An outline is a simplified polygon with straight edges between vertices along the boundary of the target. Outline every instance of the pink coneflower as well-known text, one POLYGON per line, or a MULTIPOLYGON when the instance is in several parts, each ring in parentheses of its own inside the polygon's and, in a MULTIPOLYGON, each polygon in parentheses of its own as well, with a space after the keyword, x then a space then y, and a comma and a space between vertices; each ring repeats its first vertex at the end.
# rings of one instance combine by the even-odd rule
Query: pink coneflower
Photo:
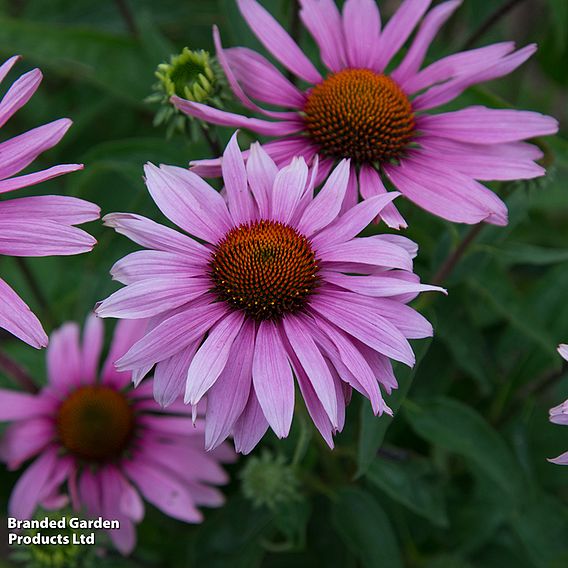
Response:
MULTIPOLYGON (((249 109, 264 115, 268 120, 246 117, 173 96, 172 102, 186 114, 220 125, 245 128, 276 139, 264 147, 279 166, 289 163, 294 156, 302 155, 308 163, 318 155, 322 179, 339 159, 351 158, 350 180, 345 207, 357 202, 357 183, 363 199, 386 193, 385 180, 422 208, 449 221, 468 223, 486 222, 499 225, 507 224, 507 208, 501 200, 477 180, 528 179, 544 175, 545 170, 534 162, 542 157, 540 149, 521 140, 557 132, 557 120, 534 112, 494 109, 478 106, 436 114, 428 112, 452 100, 472 85, 501 77, 515 70, 537 50, 533 44, 516 51, 512 41, 452 54, 421 69, 430 43, 461 1, 443 2, 427 13, 431 0, 405 0, 383 29, 375 0, 346 0, 341 15, 333 0, 301 0, 301 19, 319 47, 321 60, 327 70, 323 76, 271 14, 254 0, 237 0, 241 13, 261 43, 279 63, 306 85, 300 88, 291 83, 280 71, 260 54, 247 48, 222 49, 218 29, 213 29, 218 56, 235 96, 249 109), (399 64, 392 62, 421 20, 421 26, 399 64), (260 108, 252 99, 289 110, 282 112, 260 108)), ((407 226, 393 204, 384 207, 380 217, 392 228, 407 226)), ((206 160, 193 163, 201 175, 219 175, 219 160, 206 160)))
MULTIPOLYGON (((550 421, 556 424, 564 425, 568 425, 568 399, 563 403, 550 409, 550 421)), ((566 452, 557 457, 549 460, 550 462, 561 465, 568 465, 568 452, 566 452)), ((558 348, 558 352, 564 359, 568 361, 568 344, 560 344, 558 348)))
POLYGON ((388 410, 381 396, 380 383, 388 394, 396 385, 390 359, 413 365, 415 359, 407 338, 421 338, 431 335, 432 327, 422 316, 406 305, 418 292, 435 288, 420 284, 411 267, 416 245, 404 237, 388 235, 355 238, 395 196, 395 192, 371 198, 338 216, 348 185, 350 162, 343 159, 314 198, 317 167, 310 173, 302 156, 280 170, 259 145, 253 144, 246 168, 234 134, 223 156, 225 198, 190 170, 167 166, 146 165, 146 183, 156 204, 169 219, 205 244, 143 217, 122 212, 105 216, 105 223, 150 250, 136 252, 119 261, 111 270, 114 278, 127 285, 100 304, 96 312, 102 317, 151 318, 147 333, 116 363, 120 370, 134 370, 137 381, 156 363, 154 388, 158 401, 167 406, 185 389, 185 402, 195 406, 207 392, 206 447, 211 450, 232 432, 238 452, 249 453, 270 426, 280 438, 288 436, 293 414, 295 386, 293 372, 310 415, 330 447, 333 433, 343 427, 344 411, 353 387, 369 399, 376 415, 388 410))
MULTIPOLYGON (((90 251, 96 243, 95 239, 87 233, 73 226, 99 218, 100 211, 98 206, 77 198, 65 196, 33 196, 0 202, 0 254, 9 256, 28 257, 78 254, 90 251)), ((46 180, 83 168, 82 164, 69 164, 59 165, 40 171, 14 177, 42 153, 56 145, 73 123, 68 119, 59 119, 0 143, 0 194, 31 186, 46 180)), ((8 284, 0 278, 0 327, 36 348, 46 347, 48 339, 39 321, 26 304, 8 284)), ((0 102, 0 128, 33 96, 42 79, 40 69, 33 69, 15 81, 0 102)), ((0 82, 4 79, 19 57, 15 55, 0 66, 0 82)))
POLYGON ((218 506, 224 501, 221 493, 211 486, 227 482, 227 477, 219 463, 234 460, 234 453, 226 446, 219 447, 213 454, 203 452, 203 421, 198 418, 194 427, 184 404, 174 404, 165 411, 153 400, 151 383, 135 390, 129 388, 131 373, 117 372, 113 364, 142 334, 143 322, 120 322, 115 332, 108 357, 99 374, 98 367, 103 341, 103 323, 92 315, 87 321, 81 343, 78 324, 68 323, 52 334, 47 354, 48 384, 36 395, 0 389, 0 421, 14 422, 6 430, 0 445, 0 458, 12 469, 17 469, 28 459, 37 456, 18 480, 10 499, 9 514, 17 518, 30 519, 39 504, 47 508, 62 508, 69 500, 75 510, 81 510, 89 517, 119 520, 121 529, 108 531, 111 538, 121 553, 129 553, 135 546, 135 525, 144 517, 144 506, 141 496, 169 516, 190 523, 201 522, 202 516, 197 505, 218 506))

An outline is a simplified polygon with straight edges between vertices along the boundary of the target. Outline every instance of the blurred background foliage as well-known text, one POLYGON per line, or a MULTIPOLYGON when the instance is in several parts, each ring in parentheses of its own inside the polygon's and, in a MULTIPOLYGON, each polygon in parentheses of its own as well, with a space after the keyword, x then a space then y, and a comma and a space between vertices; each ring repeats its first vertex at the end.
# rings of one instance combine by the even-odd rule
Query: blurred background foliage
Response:
MULTIPOLYGON (((445 281, 449 297, 426 296, 416 303, 435 323, 436 338, 415 343, 420 362, 413 371, 398 367, 400 390, 389 399, 396 419, 373 417, 368 403, 355 396, 348 410, 347 425, 331 453, 299 408, 289 440, 266 439, 253 455, 232 466, 226 507, 208 512, 203 526, 188 526, 151 510, 139 528, 139 544, 131 558, 123 559, 109 549, 101 563, 115 567, 152 566, 299 566, 466 568, 559 568, 568 565, 568 470, 545 461, 568 449, 568 429, 548 423, 548 408, 568 398, 568 371, 554 350, 559 341, 568 341, 568 141, 562 135, 542 142, 550 176, 536 182, 492 186, 507 199, 511 220, 507 228, 485 227, 445 281), (279 499, 263 499, 268 489, 279 494, 279 499)), ((36 96, 3 128, 2 139, 59 117, 70 116, 75 124, 60 145, 37 160, 35 166, 82 161, 86 169, 25 192, 76 195, 100 204, 103 212, 132 211, 163 221, 141 181, 145 161, 186 166, 189 160, 212 156, 206 141, 175 135, 167 141, 164 129, 151 125, 157 107, 143 102, 151 92, 156 66, 184 47, 212 49, 211 26, 219 25, 225 44, 258 47, 231 0, 98 0, 4 0, 0 2, 0 55, 22 54, 17 73, 40 65, 46 77, 36 96)), ((511 39, 521 45, 537 41, 540 52, 512 76, 468 91, 456 103, 525 108, 554 115, 567 124, 568 1, 562 0, 466 0, 428 52, 431 59, 470 46, 511 39), (492 15, 502 9, 502 16, 486 26, 492 15)), ((2 276, 30 303, 49 331, 67 319, 83 320, 91 306, 117 288, 108 275, 109 267, 133 247, 128 240, 94 222, 88 228, 100 242, 91 254, 77 257, 26 260, 24 268, 12 259, 2 259, 2 276), (39 283, 42 295, 35 294, 29 280, 39 283)), ((430 282, 470 229, 433 218, 406 203, 400 204, 411 228, 404 233, 421 245, 416 271, 430 282)), ((44 381, 44 355, 4 335, 1 344, 40 381, 44 381)), ((287 27, 293 20, 293 0, 267 0, 263 2, 287 27)), ((0 516, 5 516, 8 496, 19 474, 0 469, 0 516)), ((4 519, 0 523, 0 567, 20 565, 6 544, 4 519)), ((391 15, 399 0, 379 2, 383 15, 391 15)), ((299 41, 315 59, 316 49, 304 31, 299 41)), ((226 142, 230 130, 220 128, 215 135, 226 142)), ((94 561, 91 554, 78 562, 86 566, 94 561)), ((8 378, 0 375, 1 386, 11 386, 8 378)), ((1 89, 17 76, 13 70, 1 89)))

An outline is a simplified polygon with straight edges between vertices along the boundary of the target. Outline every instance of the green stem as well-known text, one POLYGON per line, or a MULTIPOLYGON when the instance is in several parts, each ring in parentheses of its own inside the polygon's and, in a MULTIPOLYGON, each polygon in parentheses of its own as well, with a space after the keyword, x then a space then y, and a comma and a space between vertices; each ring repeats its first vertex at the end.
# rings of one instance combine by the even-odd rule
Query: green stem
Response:
POLYGON ((33 394, 37 393, 39 389, 27 371, 4 352, 0 351, 0 369, 24 390, 33 394))

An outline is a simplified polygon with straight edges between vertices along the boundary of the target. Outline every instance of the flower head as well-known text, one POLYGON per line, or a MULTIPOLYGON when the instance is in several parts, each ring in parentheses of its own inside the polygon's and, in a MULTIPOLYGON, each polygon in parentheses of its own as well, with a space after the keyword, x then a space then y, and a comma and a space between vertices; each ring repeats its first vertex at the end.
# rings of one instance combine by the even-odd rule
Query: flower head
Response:
MULTIPOLYGON (((317 45, 326 71, 323 76, 289 35, 256 0, 237 0, 241 13, 261 43, 282 66, 308 86, 299 88, 259 53, 243 47, 223 49, 217 28, 213 30, 218 57, 234 94, 245 107, 266 117, 261 120, 219 110, 176 95, 171 100, 184 113, 216 124, 245 128, 276 139, 263 146, 278 166, 287 165, 294 156, 303 156, 308 163, 318 155, 321 181, 339 159, 350 158, 349 186, 344 205, 346 209, 358 200, 358 190, 364 199, 387 192, 386 180, 409 199, 431 213, 451 221, 467 223, 486 222, 499 225, 507 224, 507 209, 503 202, 479 181, 529 179, 544 175, 544 169, 534 162, 542 157, 540 149, 522 140, 555 133, 559 127, 555 119, 534 112, 492 109, 480 106, 430 115, 430 111, 455 99, 470 86, 507 75, 527 60, 537 48, 532 44, 517 51, 511 41, 453 54, 422 68, 429 46, 436 34, 461 3, 457 0, 446 1, 429 10, 430 0, 404 0, 395 15, 382 27, 376 0, 346 0, 341 14, 333 0, 301 0, 301 18, 317 45), (398 64, 392 62, 421 21, 421 26, 398 64), (255 101, 287 109, 283 111, 262 109, 255 101)), ((392 203, 384 208, 379 216, 392 228, 406 227, 406 223, 392 203)), ((219 175, 220 159, 193 162, 197 174, 219 175)))
POLYGON ((211 450, 232 433, 238 450, 247 454, 270 426, 279 437, 288 436, 294 408, 295 377, 311 417, 330 447, 333 433, 343 427, 345 408, 353 387, 370 399, 374 413, 390 412, 381 395, 380 384, 387 393, 397 386, 390 359, 412 365, 415 358, 407 339, 431 335, 431 324, 406 304, 421 291, 437 288, 420 284, 411 267, 416 245, 404 237, 389 235, 355 238, 396 196, 395 192, 374 197, 340 215, 349 182, 349 160, 341 161, 320 191, 314 196, 317 164, 311 172, 301 156, 280 170, 259 144, 253 144, 246 166, 234 135, 223 156, 224 197, 193 172, 176 167, 147 165, 145 170, 148 189, 161 211, 182 229, 206 244, 138 215, 117 213, 105 216, 105 223, 150 250, 136 252, 120 260, 111 270, 114 278, 127 285, 97 306, 99 316, 130 319, 151 318, 144 336, 116 363, 121 370, 132 370, 137 381, 155 365, 155 391, 159 402, 168 406, 185 390, 185 402, 195 406, 207 394, 206 447, 211 450))
POLYGON ((185 404, 173 404, 165 411, 153 399, 151 382, 134 391, 129 386, 131 374, 117 371, 113 365, 143 334, 145 322, 119 322, 107 358, 99 374, 98 365, 104 339, 102 321, 92 315, 87 321, 81 343, 78 325, 69 322, 53 333, 47 353, 48 384, 36 395, 0 389, 0 421, 12 421, 0 442, 0 459, 16 470, 29 459, 35 457, 15 486, 9 504, 10 515, 23 519, 31 518, 37 506, 59 509, 69 504, 87 516, 119 521, 121 529, 108 532, 120 552, 129 553, 135 545, 135 525, 144 517, 144 506, 141 496, 169 516, 190 523, 200 522, 203 517, 197 506, 219 506, 224 501, 221 493, 212 486, 227 482, 227 477, 219 463, 233 460, 235 454, 225 445, 208 455, 203 452, 203 420, 198 418, 194 428, 185 404))
MULTIPOLYGON (((563 403, 550 409, 550 421, 553 423, 563 425, 568 425, 568 399, 563 403)), ((549 461, 560 465, 568 465, 568 451, 549 461)), ((568 361, 568 344, 560 344, 558 347, 558 352, 564 359, 568 361)))
MULTIPOLYGON (((0 254, 9 256, 28 257, 78 254, 90 251, 96 242, 94 238, 74 225, 98 219, 100 211, 98 206, 77 198, 66 196, 34 196, 0 201, 0 254)), ((82 168, 82 164, 69 164, 59 165, 37 172, 16 176, 43 152, 57 145, 72 123, 69 119, 59 119, 0 143, 0 193, 6 193, 27 187, 82 168)), ((35 348, 46 347, 47 337, 39 321, 26 304, 7 283, 0 279, 0 326, 35 348)), ((10 87, 0 103, 0 128, 34 95, 43 77, 39 69, 33 69, 16 80, 10 87)), ((2 81, 19 58, 15 55, 0 66, 0 81, 2 81)))

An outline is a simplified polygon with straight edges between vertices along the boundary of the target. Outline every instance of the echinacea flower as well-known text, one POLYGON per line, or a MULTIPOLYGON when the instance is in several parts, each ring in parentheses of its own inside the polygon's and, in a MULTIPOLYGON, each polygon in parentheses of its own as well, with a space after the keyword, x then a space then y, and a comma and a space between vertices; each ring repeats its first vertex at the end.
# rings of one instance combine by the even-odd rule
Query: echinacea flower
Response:
MULTIPOLYGON (((213 31, 218 57, 235 95, 246 108, 266 116, 262 119, 246 117, 173 96, 172 102, 185 113, 211 123, 244 128, 276 139, 263 146, 279 166, 289 163, 294 156, 302 155, 308 162, 318 155, 322 179, 339 159, 351 158, 349 187, 345 207, 349 207, 358 200, 357 188, 364 199, 387 192, 385 180, 421 208, 450 221, 473 224, 483 221, 498 225, 507 225, 507 206, 479 181, 525 179, 542 176, 546 171, 534 162, 542 157, 540 149, 522 140, 555 133, 559 127, 555 119, 532 112, 474 106, 455 111, 432 114, 428 112, 455 99, 470 86, 509 74, 535 53, 536 45, 529 45, 515 52, 514 42, 503 42, 450 55, 422 68, 429 45, 445 22, 460 5, 460 0, 445 1, 428 12, 431 0, 405 0, 383 28, 375 0, 346 0, 341 15, 333 0, 301 0, 300 17, 318 46, 325 72, 323 76, 290 36, 256 0, 237 0, 242 15, 260 42, 279 63, 306 85, 298 88, 271 63, 256 51, 243 47, 223 49, 217 28, 213 31), (400 62, 395 58, 422 19, 421 25, 400 62), (288 110, 280 111, 263 109, 252 99, 288 110)), ((380 216, 391 228, 406 227, 405 221, 392 204, 385 207, 380 216)), ((219 159, 193 162, 198 174, 219 175, 219 159)))
POLYGON ((81 511, 88 517, 119 521, 120 529, 109 530, 109 535, 118 549, 126 555, 135 547, 135 526, 144 516, 144 504, 141 496, 169 516, 190 523, 200 522, 203 516, 196 506, 220 506, 223 501, 222 494, 213 486, 227 482, 227 476, 220 464, 234 459, 234 454, 228 446, 219 447, 214 453, 206 454, 203 449, 203 420, 198 418, 194 427, 184 404, 175 404, 164 410, 153 400, 151 383, 135 390, 130 387, 131 374, 117 371, 113 365, 143 333, 143 322, 119 322, 105 363, 98 373, 99 360, 104 341, 102 320, 90 315, 87 321, 81 343, 79 325, 69 322, 52 334, 47 353, 48 384, 36 395, 0 389, 0 421, 11 421, 0 442, 0 458, 13 470, 31 458, 35 458, 18 480, 9 502, 9 515, 21 519, 30 519, 38 505, 56 509, 66 506, 69 500, 75 511, 81 511))
POLYGON ((293 372, 310 415, 330 447, 333 433, 342 429, 345 409, 352 387, 370 399, 375 415, 389 410, 381 397, 380 384, 388 394, 397 385, 390 359, 413 365, 415 356, 407 339, 430 336, 433 328, 422 316, 405 304, 423 290, 440 289, 420 284, 411 267, 417 246, 403 236, 389 235, 355 238, 397 194, 393 192, 368 199, 339 216, 348 184, 350 162, 343 159, 314 198, 317 165, 311 172, 301 156, 281 170, 258 144, 253 144, 246 168, 234 134, 223 155, 225 198, 192 171, 176 167, 147 165, 145 169, 147 187, 159 208, 172 222, 203 243, 143 217, 125 212, 106 215, 104 223, 150 250, 134 252, 121 260, 112 268, 113 278, 127 285, 97 306, 100 317, 151 318, 146 334, 116 363, 119 370, 133 370, 137 382, 155 365, 154 384, 157 401, 166 406, 185 390, 185 402, 195 407, 207 393, 206 447, 211 450, 232 433, 238 451, 249 453, 270 426, 279 438, 288 436, 293 414, 295 386, 293 372))
MULTIPOLYGON (((50 196, 29 197, 0 201, 0 255, 30 257, 72 255, 90 251, 97 242, 91 235, 73 226, 99 218, 100 211, 97 205, 69 196, 50 196)), ((67 164, 54 166, 44 170, 16 176, 43 152, 57 145, 72 123, 66 117, 41 126, 0 143, 0 194, 24 188, 82 168, 82 164, 67 164)), ((46 347, 48 339, 39 321, 22 299, 4 280, 0 279, 0 327, 36 348, 46 347)), ((42 79, 42 72, 38 69, 34 69, 15 80, 0 102, 0 129, 33 96, 42 79)), ((0 66, 0 82, 4 79, 19 57, 15 55, 0 66)))
MULTIPOLYGON (((563 425, 568 425, 568 399, 563 403, 550 409, 550 421, 553 423, 563 425)), ((568 465, 568 451, 559 456, 549 460, 550 462, 561 465, 568 465)), ((560 344, 558 348, 558 352, 564 359, 568 361, 568 344, 560 344)))

